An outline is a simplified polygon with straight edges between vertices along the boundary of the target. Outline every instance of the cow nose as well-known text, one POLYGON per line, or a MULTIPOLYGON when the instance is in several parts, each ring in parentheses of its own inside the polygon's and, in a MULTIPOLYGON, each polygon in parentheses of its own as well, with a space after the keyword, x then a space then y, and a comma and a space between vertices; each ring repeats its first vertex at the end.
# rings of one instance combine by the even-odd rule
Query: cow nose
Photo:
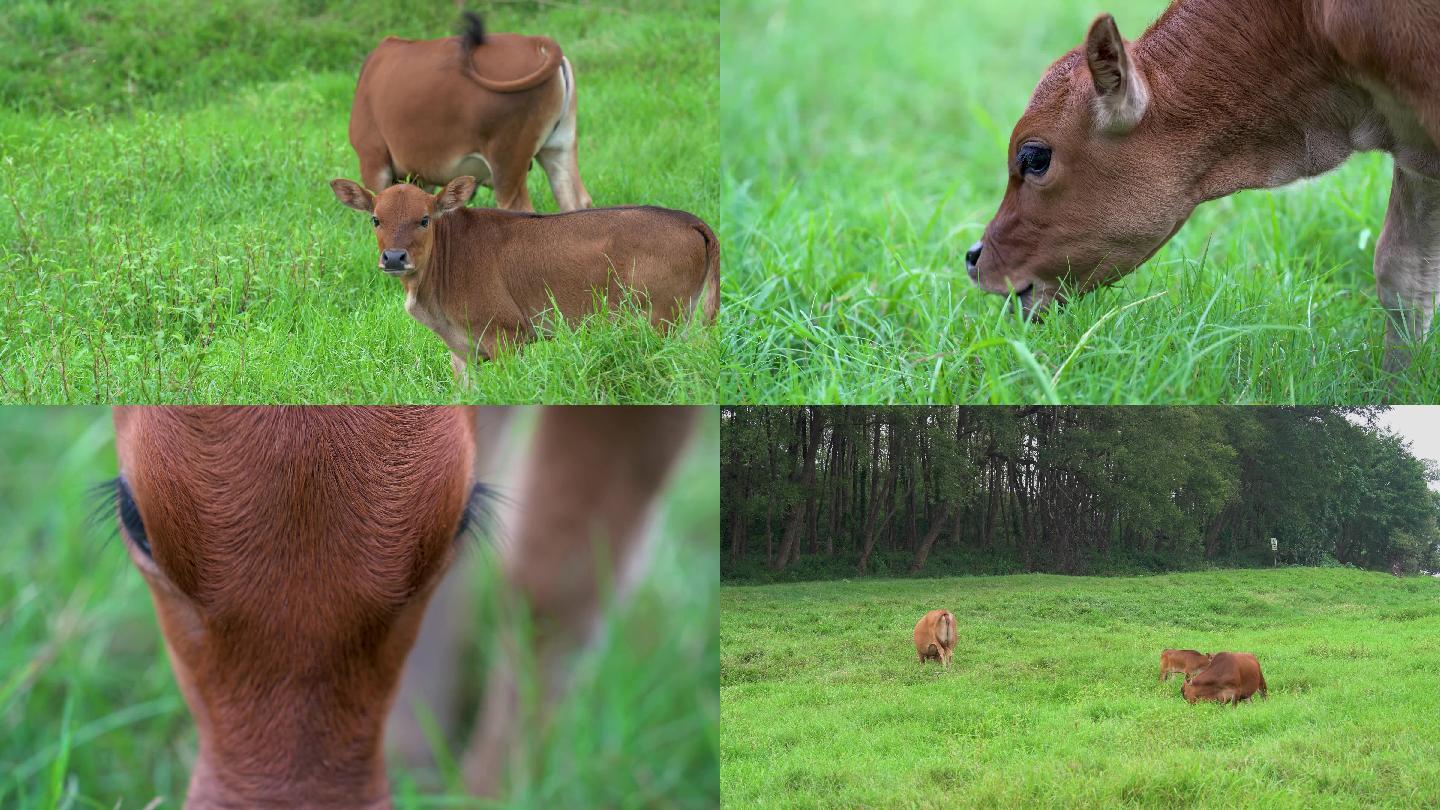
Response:
POLYGON ((982 241, 976 241, 967 251, 965 256, 967 271, 972 281, 976 281, 978 277, 978 271, 977 264, 981 254, 983 245, 982 241))
POLYGON ((382 263, 386 268, 395 269, 402 268, 408 261, 408 251, 404 250, 396 250, 386 249, 382 251, 382 263))

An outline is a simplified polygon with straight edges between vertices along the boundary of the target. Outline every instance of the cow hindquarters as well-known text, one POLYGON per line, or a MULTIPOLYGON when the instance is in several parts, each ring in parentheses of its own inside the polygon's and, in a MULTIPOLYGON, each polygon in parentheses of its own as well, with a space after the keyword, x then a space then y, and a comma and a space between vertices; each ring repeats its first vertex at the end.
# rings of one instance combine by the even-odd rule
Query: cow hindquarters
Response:
POLYGON ((574 77, 568 59, 563 59, 560 69, 566 92, 561 113, 554 128, 542 144, 536 156, 546 174, 558 207, 562 211, 567 211, 592 207, 592 200, 583 184, 578 167, 577 107, 574 77))
POLYGON ((1387 327, 1383 368, 1388 373, 1400 372, 1409 365, 1411 349, 1426 337, 1440 291, 1440 183, 1409 171, 1397 163, 1384 227, 1377 243, 1374 269, 1380 299, 1389 316, 1387 327))
POLYGON ((594 635, 607 597, 622 590, 643 554, 657 497, 685 444, 694 419, 693 408, 597 407, 547 409, 541 417, 516 504, 504 566, 511 594, 506 608, 529 620, 528 634, 504 633, 487 683, 484 706, 465 763, 466 784, 479 795, 495 795, 516 767, 522 767, 547 726, 550 705, 564 693, 571 659, 594 635), (532 671, 539 682, 534 689, 522 688, 532 671), (524 695, 535 695, 539 705, 526 705, 524 695))

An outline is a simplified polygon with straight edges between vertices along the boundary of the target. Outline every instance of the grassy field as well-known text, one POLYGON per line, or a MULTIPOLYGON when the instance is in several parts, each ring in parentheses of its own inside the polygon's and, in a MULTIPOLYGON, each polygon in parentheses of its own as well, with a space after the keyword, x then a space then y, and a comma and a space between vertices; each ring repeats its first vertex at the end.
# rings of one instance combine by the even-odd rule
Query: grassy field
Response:
POLYGON ((721 778, 724 801, 735 806, 1080 807, 1152 806, 1429 807, 1440 792, 1440 708, 1434 677, 1440 662, 1440 581, 1336 569, 1222 570, 1133 579, 1038 576, 818 583, 721 589, 721 778), (1269 698, 1231 708, 1183 701, 1179 679, 1158 683, 1158 654, 1166 646, 1255 652, 1269 684, 1269 698), (950 670, 917 663, 911 637, 916 619, 937 606, 955 612, 959 639, 950 670))
MULTIPOLYGON (((1379 367, 1384 321, 1370 271, 1390 185, 1390 159, 1380 155, 1360 156, 1331 176, 1277 192, 1248 192, 1203 206, 1173 242, 1121 286, 1089 296, 1040 324, 1024 324, 1001 300, 971 287, 962 253, 981 233, 1003 196, 1008 138, 1038 79, 1053 60, 1078 44, 1097 12, 1112 11, 1125 35, 1136 38, 1167 4, 1162 0, 1053 4, 1037 15, 1000 1, 939 4, 917 0, 862 0, 841 4, 816 0, 727 2, 722 27, 723 242, 729 248, 722 388, 734 402, 964 402, 1173 403, 1178 402, 1371 403, 1388 391, 1379 367)), ((1440 382, 1440 339, 1432 337, 1407 374, 1393 383, 1395 402, 1430 402, 1440 382)))
MULTIPOLYGON (((404 312, 401 286, 374 269, 374 237, 367 220, 337 203, 327 182, 359 173, 345 130, 362 57, 385 35, 433 37, 454 33, 458 16, 453 3, 399 5, 378 0, 127 0, 123 2, 20 0, 7 4, 0 32, 0 328, 0 402, 83 402, 714 402, 720 350, 715 330, 696 326, 663 339, 635 312, 612 323, 602 319, 479 369, 469 390, 455 384, 443 343, 404 312)), ((491 30, 545 33, 559 40, 577 70, 581 173, 597 205, 650 204, 686 209, 715 224, 719 215, 718 2, 617 0, 600 4, 480 4, 491 30)), ((543 170, 530 172, 530 188, 539 211, 555 210, 543 170)), ((494 205, 492 192, 482 189, 474 205, 494 205)))
MULTIPOLYGON (((146 587, 108 524, 86 525, 96 502, 87 489, 116 472, 109 412, 97 409, 48 410, 7 408, 0 422, 0 515, 9 535, 0 553, 0 808, 142 808, 156 797, 165 797, 164 807, 179 807, 196 747, 193 726, 168 666, 146 587)), ((531 781, 518 786, 506 807, 712 807, 718 801, 717 593, 717 431, 711 418, 672 488, 660 523, 669 542, 658 544, 652 567, 601 643, 581 661, 574 690, 545 749, 536 754, 531 781)), ((436 782, 433 774, 394 771, 391 784, 399 808, 470 806, 452 770, 442 769, 440 793, 420 787, 436 782)), ((476 553, 466 574, 485 583, 491 570, 485 553, 476 553)), ((476 623, 485 632, 472 656, 483 657, 495 630, 493 617, 476 623)))

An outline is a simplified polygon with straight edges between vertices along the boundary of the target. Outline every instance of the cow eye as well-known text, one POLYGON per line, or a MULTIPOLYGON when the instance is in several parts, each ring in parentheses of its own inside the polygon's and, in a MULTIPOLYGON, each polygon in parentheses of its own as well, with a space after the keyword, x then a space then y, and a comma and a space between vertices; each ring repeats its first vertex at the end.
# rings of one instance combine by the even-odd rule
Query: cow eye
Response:
POLYGON ((380 221, 377 216, 372 216, 372 222, 374 226, 378 228, 380 224, 380 221))
POLYGON ((152 556, 150 545, 141 516, 127 483, 122 479, 116 480, 116 501, 120 522, 128 538, 148 557, 152 556))
POLYGON ((428 215, 424 215, 419 223, 420 228, 424 228, 428 226, 430 219, 428 215))
POLYGON ((1036 143, 1026 143, 1019 148, 1016 158, 1017 169, 1023 176, 1031 176, 1042 177, 1048 169, 1051 159, 1051 151, 1049 147, 1036 143))

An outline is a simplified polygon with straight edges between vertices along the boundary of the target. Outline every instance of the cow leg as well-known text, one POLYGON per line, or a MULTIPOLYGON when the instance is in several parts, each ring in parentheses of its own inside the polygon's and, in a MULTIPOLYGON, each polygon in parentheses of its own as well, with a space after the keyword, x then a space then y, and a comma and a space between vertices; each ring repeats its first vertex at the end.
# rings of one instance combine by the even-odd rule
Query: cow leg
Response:
MULTIPOLYGON (((529 150, 514 143, 498 144, 493 154, 485 156, 492 169, 493 185, 497 207, 513 211, 533 212, 534 208, 527 186, 528 171, 532 160, 529 150)), ((533 140, 529 146, 533 150, 533 140)))
POLYGON ((451 361, 453 374, 459 386, 463 388, 468 388, 470 384, 467 369, 467 361, 465 357, 452 352, 451 361))
POLYGON ((1376 247, 1375 273, 1380 299, 1389 316, 1386 335, 1383 368, 1386 373, 1397 373, 1409 365, 1411 348, 1426 337, 1440 290, 1440 183, 1409 171, 1397 163, 1394 170, 1392 188, 1386 219, 1376 247))
POLYGON ((621 592, 638 565, 655 502, 693 424, 695 409, 675 407, 551 407, 542 414, 516 501, 517 523, 510 527, 503 568, 511 593, 510 608, 529 613, 531 633, 522 640, 507 631, 502 637, 487 685, 483 709, 465 763, 466 784, 479 795, 494 795, 506 780, 508 769, 521 765, 545 726, 550 707, 564 692, 571 658, 594 634, 606 595, 602 582, 613 582, 621 592), (531 660, 542 681, 539 690, 519 689, 519 680, 531 660), (523 717, 521 691, 539 695, 538 717, 523 717))
POLYGON ((593 203, 582 182, 578 167, 577 105, 573 74, 567 61, 562 65, 571 84, 568 104, 554 130, 548 137, 537 154, 537 158, 545 172, 559 209, 565 211, 592 207, 593 203))
MULTIPOLYGON (((446 576, 432 596, 415 643, 406 661, 396 699, 392 705, 386 728, 386 745, 394 760, 412 769, 433 767, 433 754, 419 718, 424 715, 431 717, 443 738, 452 738, 459 730, 459 709, 461 686, 460 660, 464 642, 472 633, 470 584, 462 558, 446 576)), ((475 407, 475 447, 474 478, 476 482, 492 483, 499 477, 501 448, 509 434, 505 430, 510 414, 509 407, 475 407)))
POLYGON ((369 189, 377 194, 387 188, 395 182, 394 172, 388 151, 381 145, 367 147, 362 150, 356 149, 359 157, 361 182, 369 189))

